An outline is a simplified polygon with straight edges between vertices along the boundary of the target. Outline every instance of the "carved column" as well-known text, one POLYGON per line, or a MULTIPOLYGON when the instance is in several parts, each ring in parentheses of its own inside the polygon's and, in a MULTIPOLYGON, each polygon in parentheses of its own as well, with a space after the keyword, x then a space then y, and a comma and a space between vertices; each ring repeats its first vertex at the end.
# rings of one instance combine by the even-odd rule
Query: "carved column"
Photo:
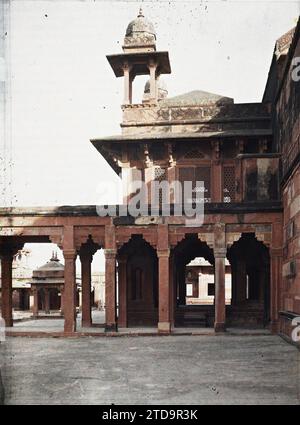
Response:
POLYGON ((216 223, 214 231, 214 246, 215 268, 215 319, 214 326, 215 332, 221 332, 225 331, 225 260, 226 256, 225 233, 225 225, 222 223, 216 223))
POLYGON ((65 322, 64 320, 64 333, 71 333, 76 331, 76 269, 75 262, 77 254, 75 249, 69 249, 63 251, 64 259, 65 260, 64 277, 65 282, 64 285, 64 295, 63 299, 64 301, 63 305, 65 322))
POLYGON ((118 320, 118 326, 123 327, 128 327, 127 314, 127 256, 118 256, 118 292, 119 300, 118 305, 119 309, 118 320))
POLYGON ((80 251, 81 270, 82 292, 82 327, 89 327, 92 325, 91 304, 91 270, 92 254, 87 248, 80 251))
POLYGON ((124 82, 124 104, 131 104, 132 102, 132 79, 130 74, 131 68, 132 67, 126 62, 123 64, 124 82))
POLYGON ((215 322, 214 324, 215 332, 221 332, 225 331, 225 264, 226 250, 222 249, 214 249, 215 263, 215 322))
POLYGON ((33 287, 32 290, 33 296, 33 300, 32 313, 33 317, 37 318, 39 314, 38 299, 38 289, 37 287, 33 287))
POLYGON ((1 292, 2 302, 1 313, 7 327, 13 326, 12 302, 12 268, 13 256, 12 252, 8 250, 1 255, 1 278, 2 288, 1 292))
POLYGON ((105 315, 106 319, 105 324, 105 331, 117 331, 116 305, 116 249, 104 249, 105 259, 105 315))
POLYGON ((151 61, 150 61, 148 65, 148 67, 150 75, 150 100, 156 102, 157 98, 156 76, 156 74, 157 65, 155 62, 151 61))
POLYGON ((168 248, 164 250, 157 250, 157 254, 159 263, 159 314, 158 331, 164 333, 168 333, 171 331, 170 312, 170 288, 169 265, 169 258, 170 252, 168 248))

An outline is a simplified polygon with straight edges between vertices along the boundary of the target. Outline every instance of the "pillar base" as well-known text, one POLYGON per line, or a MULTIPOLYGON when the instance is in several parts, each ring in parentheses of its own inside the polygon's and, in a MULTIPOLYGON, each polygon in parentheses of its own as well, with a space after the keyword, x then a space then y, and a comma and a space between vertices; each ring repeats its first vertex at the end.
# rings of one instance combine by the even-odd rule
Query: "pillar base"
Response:
POLYGON ((226 331, 225 323, 223 322, 215 322, 214 325, 214 331, 217 333, 227 332, 226 331))
POLYGON ((113 324, 105 324, 105 332, 116 332, 118 331, 117 326, 117 324, 115 323, 111 323, 113 324))
POLYGON ((65 320, 64 329, 64 333, 72 333, 76 332, 76 320, 73 321, 75 322, 69 322, 71 323, 66 322, 66 318, 65 320))
POLYGON ((171 331, 171 322, 158 322, 158 332, 161 333, 170 333, 171 331))
POLYGON ((83 320, 81 325, 83 326, 81 327, 92 327, 92 321, 90 320, 83 320))
POLYGON ((5 322, 5 326, 8 327, 13 327, 13 319, 11 318, 4 318, 5 322))

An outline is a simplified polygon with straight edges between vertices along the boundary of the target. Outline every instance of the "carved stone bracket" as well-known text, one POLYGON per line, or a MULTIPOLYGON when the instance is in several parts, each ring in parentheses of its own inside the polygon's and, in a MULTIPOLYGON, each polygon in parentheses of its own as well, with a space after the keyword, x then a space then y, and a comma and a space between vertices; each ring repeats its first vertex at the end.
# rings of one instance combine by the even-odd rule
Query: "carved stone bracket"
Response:
POLYGON ((205 242, 212 250, 214 247, 214 234, 212 233, 198 233, 198 238, 202 241, 200 242, 205 242))

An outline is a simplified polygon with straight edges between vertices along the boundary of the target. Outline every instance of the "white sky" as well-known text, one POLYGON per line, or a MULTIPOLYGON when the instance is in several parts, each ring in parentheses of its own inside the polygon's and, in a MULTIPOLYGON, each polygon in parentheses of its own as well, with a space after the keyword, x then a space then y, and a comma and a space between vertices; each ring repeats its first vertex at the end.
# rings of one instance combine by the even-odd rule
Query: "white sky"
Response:
MULTIPOLYGON (((295 25, 300 9, 300 1, 225 1, 114 1, 70 0, 66 1, 12 0, 10 30, 11 122, 9 143, 11 147, 10 183, 0 204, 15 206, 89 204, 118 202, 113 189, 101 202, 97 195, 97 182, 105 180, 117 182, 117 177, 88 140, 92 138, 120 133, 121 112, 120 107, 123 96, 123 81, 115 77, 106 59, 105 54, 120 53, 127 24, 135 18, 141 4, 145 15, 154 23, 157 34, 157 50, 169 50, 172 74, 164 77, 170 96, 198 89, 233 97, 236 103, 261 101, 276 39, 295 25)), ((142 98, 143 82, 136 86, 136 96, 142 98)))

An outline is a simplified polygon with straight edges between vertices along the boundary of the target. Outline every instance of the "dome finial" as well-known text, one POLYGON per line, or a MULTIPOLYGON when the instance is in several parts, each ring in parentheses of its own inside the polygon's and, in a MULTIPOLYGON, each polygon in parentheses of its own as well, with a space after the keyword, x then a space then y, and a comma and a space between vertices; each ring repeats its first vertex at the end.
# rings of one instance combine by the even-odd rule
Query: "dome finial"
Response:
POLYGON ((138 17, 144 17, 142 7, 140 7, 138 17))

